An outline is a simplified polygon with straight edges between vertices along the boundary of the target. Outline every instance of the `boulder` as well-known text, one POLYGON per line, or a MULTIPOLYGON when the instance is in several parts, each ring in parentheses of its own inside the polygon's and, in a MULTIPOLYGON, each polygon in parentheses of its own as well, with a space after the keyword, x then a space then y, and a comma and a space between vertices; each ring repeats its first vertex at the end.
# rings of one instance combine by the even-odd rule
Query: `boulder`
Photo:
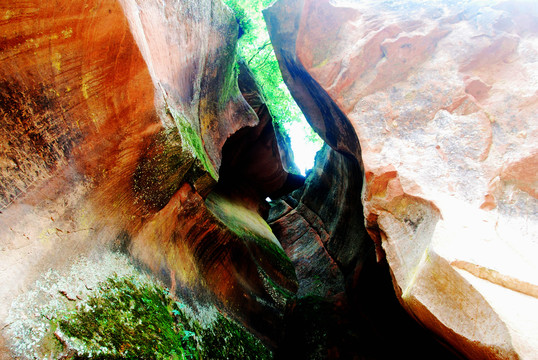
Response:
POLYGON ((364 183, 362 199, 366 229, 375 243, 378 260, 386 259, 390 268, 394 288, 402 306, 417 320, 461 355, 470 358, 535 358, 537 352, 538 270, 533 257, 538 251, 537 153, 538 124, 535 120, 538 107, 537 79, 538 65, 538 10, 532 2, 452 3, 404 1, 384 2, 369 1, 353 2, 346 1, 280 0, 265 11, 265 17, 285 81, 312 125, 332 148, 356 158, 363 171, 364 183))

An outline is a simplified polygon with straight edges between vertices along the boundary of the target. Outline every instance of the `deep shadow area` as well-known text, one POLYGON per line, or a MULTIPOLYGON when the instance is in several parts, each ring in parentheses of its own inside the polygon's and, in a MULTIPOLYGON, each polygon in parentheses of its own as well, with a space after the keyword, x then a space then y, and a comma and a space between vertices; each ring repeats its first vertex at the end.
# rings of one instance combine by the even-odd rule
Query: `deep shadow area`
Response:
POLYGON ((399 303, 393 289, 388 265, 385 260, 378 264, 375 259, 375 254, 371 252, 356 281, 349 286, 347 293, 332 298, 310 297, 299 299, 288 308, 281 346, 276 353, 275 359, 393 359, 400 358, 423 359, 441 359, 445 360, 461 358, 437 341, 430 332, 425 329, 406 313, 399 303))
POLYGON ((221 193, 227 194, 233 197, 242 199, 247 206, 265 216, 269 208, 265 197, 277 198, 287 194, 300 187, 304 184, 304 177, 287 171, 295 166, 288 155, 291 149, 285 147, 287 142, 280 137, 284 136, 276 130, 271 115, 252 72, 243 61, 239 61, 238 86, 244 98, 256 114, 259 121, 256 126, 242 128, 232 135, 223 146, 222 155, 222 162, 219 172, 219 180, 216 190, 221 193))
POLYGON ((447 349, 403 309, 395 294, 389 267, 385 259, 377 263, 374 244, 365 228, 361 197, 363 182, 362 170, 355 159, 325 146, 317 155, 315 166, 307 176, 304 186, 281 198, 272 202, 267 221, 294 265, 299 285, 296 299, 288 304, 284 318, 282 335, 276 354, 276 359, 390 359, 403 357, 417 359, 454 359, 458 357, 447 349))

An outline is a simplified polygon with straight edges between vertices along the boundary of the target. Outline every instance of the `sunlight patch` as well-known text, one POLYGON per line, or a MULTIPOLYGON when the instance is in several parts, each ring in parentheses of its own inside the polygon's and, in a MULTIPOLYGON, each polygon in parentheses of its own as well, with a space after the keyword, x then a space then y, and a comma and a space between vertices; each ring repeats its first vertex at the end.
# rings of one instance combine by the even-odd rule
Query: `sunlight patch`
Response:
POLYGON ((316 139, 312 139, 312 131, 309 125, 303 117, 303 121, 299 122, 295 122, 288 124, 284 124, 290 138, 295 163, 299 169, 301 174, 305 175, 307 171, 313 168, 316 153, 321 149, 323 142, 319 137, 316 139))

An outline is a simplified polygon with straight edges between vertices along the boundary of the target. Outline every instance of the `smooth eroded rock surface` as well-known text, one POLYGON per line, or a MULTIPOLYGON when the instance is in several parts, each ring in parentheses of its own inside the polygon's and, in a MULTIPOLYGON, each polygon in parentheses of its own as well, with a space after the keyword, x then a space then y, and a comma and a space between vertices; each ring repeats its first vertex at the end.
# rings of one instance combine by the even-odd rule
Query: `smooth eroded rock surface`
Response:
POLYGON ((538 67, 538 9, 533 2, 466 2, 454 3, 399 1, 392 2, 362 1, 293 1, 281 0, 264 12, 286 82, 313 126, 332 147, 356 156, 363 166, 365 181, 362 199, 367 230, 376 243, 378 258, 386 257, 391 270, 395 290, 407 311, 461 354, 470 358, 535 358, 537 352, 538 270, 534 256, 538 251, 537 153, 538 67))
POLYGON ((220 1, 106 1, 13 1, 0 4, 0 219, 0 323, 4 324, 13 300, 31 287, 40 274, 51 268, 58 270, 66 267, 80 254, 99 254, 114 250, 128 252, 143 267, 162 279, 174 291, 189 291, 210 297, 269 341, 273 341, 287 299, 297 288, 293 267, 260 214, 260 200, 286 186, 288 175, 281 163, 273 129, 260 121, 241 93, 237 83, 236 50, 237 24, 230 10, 220 1), (225 188, 213 193, 223 162, 223 150, 226 140, 243 128, 263 130, 264 137, 257 134, 237 145, 241 168, 248 174, 260 161, 268 170, 263 174, 245 179, 244 197, 236 198, 242 190, 225 188), (257 154, 256 158, 240 155, 246 149, 257 154))
POLYGON ((311 296, 330 297, 345 292, 346 281, 365 260, 372 246, 364 226, 360 201, 360 191, 362 187, 362 181, 360 169, 355 159, 342 155, 326 146, 317 153, 315 167, 310 171, 304 186, 286 197, 273 202, 268 221, 295 266, 299 282, 298 297, 311 296))

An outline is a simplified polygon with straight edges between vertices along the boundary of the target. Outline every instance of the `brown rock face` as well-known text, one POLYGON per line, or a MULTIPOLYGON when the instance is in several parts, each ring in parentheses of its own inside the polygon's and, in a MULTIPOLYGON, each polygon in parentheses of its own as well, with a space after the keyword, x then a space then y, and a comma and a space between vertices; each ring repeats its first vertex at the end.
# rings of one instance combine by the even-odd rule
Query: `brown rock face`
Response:
POLYGON ((312 125, 332 147, 356 157, 363 167, 365 180, 362 199, 367 230, 376 243, 378 258, 386 258, 390 267, 394 288, 403 307, 420 322, 464 356, 471 358, 534 358, 537 351, 538 300, 533 290, 538 284, 538 269, 532 255, 537 253, 538 221, 536 148, 538 133, 536 114, 538 107, 536 76, 538 10, 532 3, 509 2, 487 5, 437 4, 418 2, 387 2, 293 1, 281 0, 266 11, 265 15, 286 82, 312 125))
POLYGON ((317 154, 315 167, 310 171, 303 187, 280 199, 272 202, 268 220, 275 234, 295 266, 299 285, 296 301, 290 302, 282 329, 283 336, 276 358, 310 359, 342 359, 365 358, 370 359, 421 358, 451 359, 455 356, 442 347, 401 308, 395 295, 386 261, 376 264, 374 245, 365 228, 361 202, 362 176, 358 161, 326 146, 317 154))
POLYGON ((211 296, 254 329, 273 340, 287 300, 297 288, 294 270, 270 229, 258 212, 261 199, 297 185, 291 185, 280 161, 274 133, 267 118, 261 122, 238 90, 235 63, 236 22, 230 11, 219 1, 107 1, 46 1, 14 1, 0 5, 0 80, 0 209, 0 272, 3 284, 0 288, 0 323, 4 323, 12 300, 48 269, 65 267, 79 254, 104 252, 117 247, 127 251, 174 289, 186 287, 211 296), (225 141, 243 128, 255 129, 256 135, 236 142, 243 174, 255 174, 244 181, 244 190, 226 187, 213 191, 223 163, 234 163, 222 158, 225 141), (243 151, 255 151, 257 158, 245 156, 243 151), (265 172, 258 172, 258 162, 264 165, 265 172))
MULTIPOLYGON (((289 173, 285 170, 295 167, 291 159, 284 157, 281 161, 281 154, 291 150, 284 143, 281 151, 277 134, 274 128, 271 116, 252 73, 244 62, 240 60, 238 83, 241 92, 248 103, 258 116, 259 122, 256 126, 242 128, 230 137, 223 148, 223 163, 220 169, 220 175, 219 188, 225 192, 232 193, 243 198, 253 199, 255 207, 259 204, 267 208, 266 196, 276 198, 301 186, 304 181, 303 177, 289 173)), ((267 209, 258 209, 260 213, 265 213, 267 209)))
POLYGON ((351 277, 353 273, 366 259, 372 244, 366 232, 362 218, 362 207, 360 201, 360 191, 362 187, 362 180, 360 169, 355 159, 342 155, 327 146, 317 154, 315 168, 310 172, 304 187, 277 201, 273 202, 268 221, 277 237, 283 245, 284 249, 294 264, 298 275, 299 284, 298 297, 312 296, 330 297, 345 292, 347 278, 351 277))

